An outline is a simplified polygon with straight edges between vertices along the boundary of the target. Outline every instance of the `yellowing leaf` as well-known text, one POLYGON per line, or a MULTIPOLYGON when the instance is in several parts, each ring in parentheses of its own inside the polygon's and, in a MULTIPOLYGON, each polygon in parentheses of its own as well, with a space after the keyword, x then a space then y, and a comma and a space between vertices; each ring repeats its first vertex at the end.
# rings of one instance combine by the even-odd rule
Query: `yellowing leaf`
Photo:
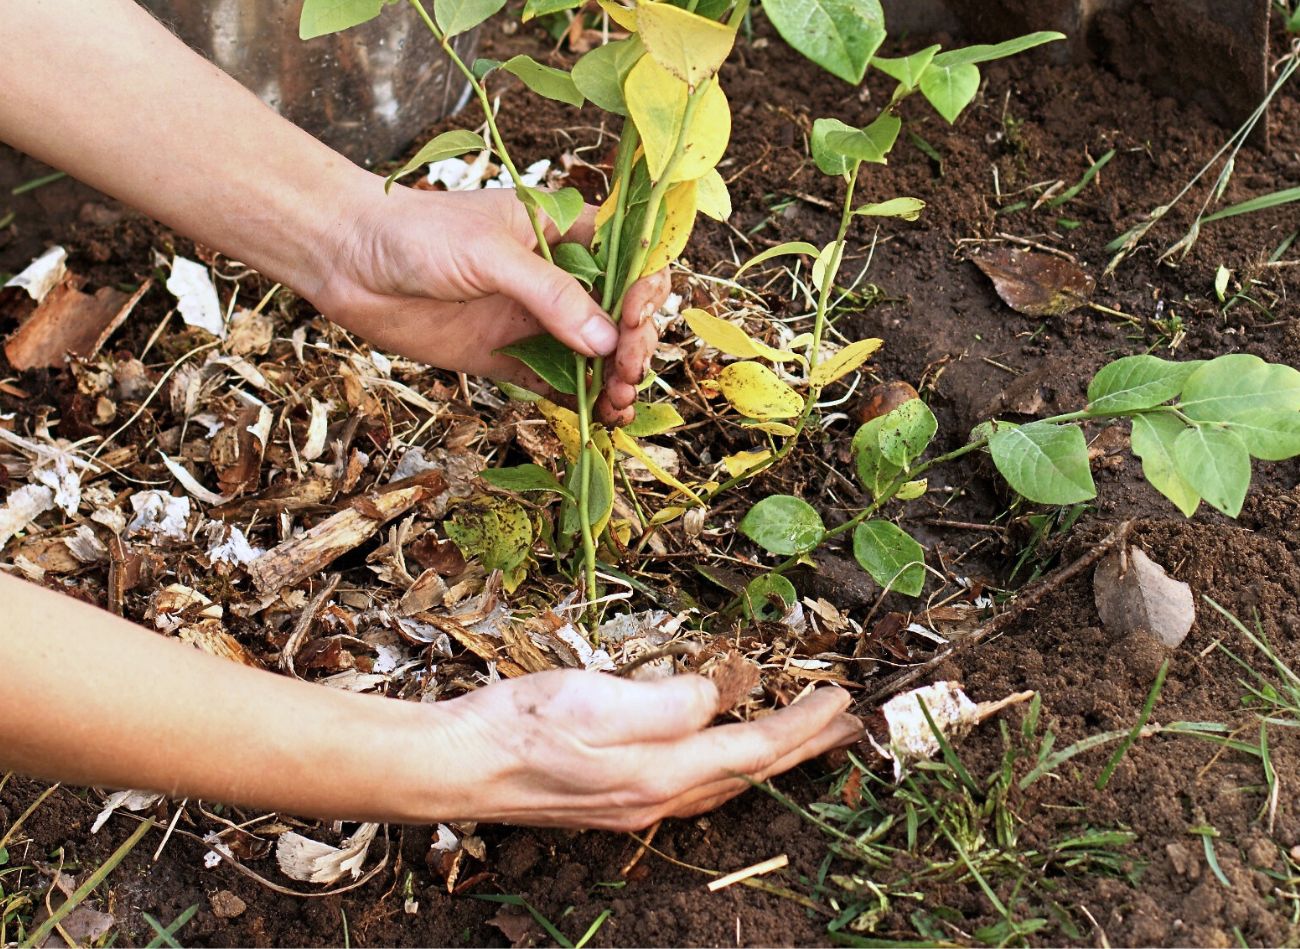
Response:
POLYGON ((618 198, 622 184, 621 180, 616 180, 608 196, 597 210, 594 226, 597 231, 615 216, 618 198))
MULTIPOLYGON (((663 176, 674 153, 685 118, 688 94, 687 84, 670 73, 649 56, 643 56, 629 74, 624 87, 628 110, 641 136, 651 178, 657 180, 663 176)), ((715 166, 725 151, 731 129, 731 117, 726 97, 715 81, 710 81, 699 102, 685 138, 682 156, 673 170, 670 181, 697 180, 715 166)))
POLYGON ((629 436, 620 429, 613 429, 613 443, 616 448, 640 462, 658 480, 682 493, 697 505, 703 506, 702 500, 683 483, 665 470, 629 436))
POLYGON ((699 212, 715 220, 724 221, 729 217, 732 211, 731 199, 725 181, 715 167, 697 181, 697 203, 699 212))
POLYGON ((613 0, 598 0, 600 7, 621 27, 631 33, 636 33, 638 29, 638 18, 637 11, 621 5, 613 0))
POLYGON ((795 358, 794 354, 779 350, 753 339, 739 326, 710 314, 705 310, 697 308, 688 308, 681 313, 693 333, 708 345, 724 353, 741 358, 764 358, 777 362, 789 361, 795 358))
POLYGON ((928 479, 920 479, 907 482, 901 486, 895 495, 895 499, 901 501, 907 501, 914 500, 924 495, 928 488, 928 479))
POLYGON ((648 526, 652 528, 666 524, 682 516, 687 511, 687 507, 676 505, 671 505, 663 508, 654 514, 650 519, 648 526))
POLYGON ((723 458, 722 462, 730 477, 735 478, 756 467, 769 459, 772 453, 769 449, 759 451, 741 451, 723 458))
POLYGON ((660 66, 693 88, 716 73, 730 53, 736 33, 727 26, 666 2, 643 2, 637 6, 637 23, 641 37, 649 53, 660 66))
POLYGON ((780 379, 767 367, 755 362, 743 362, 727 365, 719 376, 719 387, 730 404, 745 416, 762 420, 789 418, 797 415, 803 410, 803 399, 788 385, 780 379))
POLYGON ((560 440, 567 458, 571 463, 577 460, 581 444, 579 421, 576 413, 544 398, 538 400, 537 404, 544 417, 549 421, 553 430, 560 440))
POLYGON ((773 421, 761 422, 749 421, 742 424, 747 428, 782 437, 787 437, 795 435, 797 431, 795 427, 786 423, 773 421))
POLYGON ((652 274, 664 268, 681 254, 689 240, 696 215, 696 198, 697 190, 695 181, 685 181, 670 188, 664 197, 666 215, 658 243, 647 257, 641 276, 652 274))
POLYGON ((813 370, 809 381, 816 386, 825 386, 860 367, 865 361, 879 349, 883 342, 876 337, 857 341, 845 347, 829 359, 819 363, 813 370))

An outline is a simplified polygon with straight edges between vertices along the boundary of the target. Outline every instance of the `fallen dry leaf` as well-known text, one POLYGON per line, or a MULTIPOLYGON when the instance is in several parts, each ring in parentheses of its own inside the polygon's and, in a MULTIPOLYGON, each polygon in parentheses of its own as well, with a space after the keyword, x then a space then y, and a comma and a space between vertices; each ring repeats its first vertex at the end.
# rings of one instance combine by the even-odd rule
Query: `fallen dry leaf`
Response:
POLYGON ((1102 623, 1112 631, 1129 634, 1141 631, 1153 637, 1172 650, 1183 642, 1196 619, 1194 597, 1188 584, 1169 577, 1164 568, 1152 560, 1139 548, 1131 546, 1125 550, 1114 551, 1101 560, 1094 571, 1094 600, 1102 623))
POLYGON ((710 669, 709 675, 719 693, 718 714, 723 714, 735 708, 747 700, 752 690, 760 683, 760 671, 758 666, 738 652, 733 651, 710 669))
POLYGON ((978 268, 991 279, 1000 298, 1016 312, 1033 316, 1058 316, 1066 314, 1088 303, 1095 287, 1095 280, 1077 265, 1065 259, 1046 253, 995 246, 986 249, 971 258, 978 268))
POLYGON ((292 831, 281 834, 276 844, 276 859, 282 871, 292 879, 310 883, 331 884, 350 872, 353 879, 360 878, 367 851, 380 826, 376 823, 364 823, 338 847, 314 840, 292 831))

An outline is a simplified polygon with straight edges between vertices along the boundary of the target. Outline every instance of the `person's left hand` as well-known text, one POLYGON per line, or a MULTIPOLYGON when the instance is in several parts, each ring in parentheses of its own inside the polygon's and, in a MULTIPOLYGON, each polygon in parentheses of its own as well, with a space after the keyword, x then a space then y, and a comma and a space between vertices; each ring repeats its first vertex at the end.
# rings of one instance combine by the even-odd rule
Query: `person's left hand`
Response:
MULTIPOLYGON (((434 366, 512 382, 548 394, 549 388, 519 361, 495 352, 502 346, 546 331, 584 355, 610 357, 598 413, 605 422, 622 425, 631 420, 636 387, 646 375, 658 338, 652 314, 666 300, 670 284, 665 270, 642 279, 629 290, 617 328, 577 280, 535 253, 536 238, 522 206, 512 191, 428 192, 396 187, 388 196, 376 187, 361 196, 333 255, 325 259, 331 268, 311 299, 325 316, 379 347, 434 366)), ((590 206, 563 239, 589 244, 595 209, 590 206)), ((545 236, 552 245, 561 239, 549 221, 545 236)))

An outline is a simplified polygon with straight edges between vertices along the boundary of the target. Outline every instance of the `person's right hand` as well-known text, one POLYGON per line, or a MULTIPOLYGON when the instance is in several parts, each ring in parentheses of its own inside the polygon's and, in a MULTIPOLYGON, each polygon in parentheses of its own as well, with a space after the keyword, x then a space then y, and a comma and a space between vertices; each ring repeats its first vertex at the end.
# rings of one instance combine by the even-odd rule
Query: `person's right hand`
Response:
POLYGON ((753 722, 707 727, 717 713, 718 691, 710 680, 693 674, 652 681, 637 681, 573 670, 534 674, 498 683, 436 707, 449 715, 439 739, 446 760, 459 762, 454 775, 436 775, 441 797, 448 781, 465 802, 466 818, 540 826, 636 830, 669 816, 690 816, 715 808, 759 781, 863 736, 862 722, 845 712, 849 694, 839 688, 822 688, 793 705, 753 722))

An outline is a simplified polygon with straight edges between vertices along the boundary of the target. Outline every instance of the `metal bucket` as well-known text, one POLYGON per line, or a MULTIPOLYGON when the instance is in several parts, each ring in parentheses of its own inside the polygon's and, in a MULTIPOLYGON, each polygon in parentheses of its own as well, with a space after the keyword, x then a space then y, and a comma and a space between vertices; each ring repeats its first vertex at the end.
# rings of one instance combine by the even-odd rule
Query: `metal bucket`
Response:
MULTIPOLYGON (((304 41, 297 36, 302 0, 140 0, 158 19, 172 28, 181 39, 259 96, 282 115, 354 161, 368 167, 398 154, 429 126, 463 106, 471 92, 466 81, 412 10, 403 6, 388 9, 372 21, 341 33, 304 41)), ((452 44, 462 59, 471 60, 477 45, 477 30, 455 37, 452 44)))

